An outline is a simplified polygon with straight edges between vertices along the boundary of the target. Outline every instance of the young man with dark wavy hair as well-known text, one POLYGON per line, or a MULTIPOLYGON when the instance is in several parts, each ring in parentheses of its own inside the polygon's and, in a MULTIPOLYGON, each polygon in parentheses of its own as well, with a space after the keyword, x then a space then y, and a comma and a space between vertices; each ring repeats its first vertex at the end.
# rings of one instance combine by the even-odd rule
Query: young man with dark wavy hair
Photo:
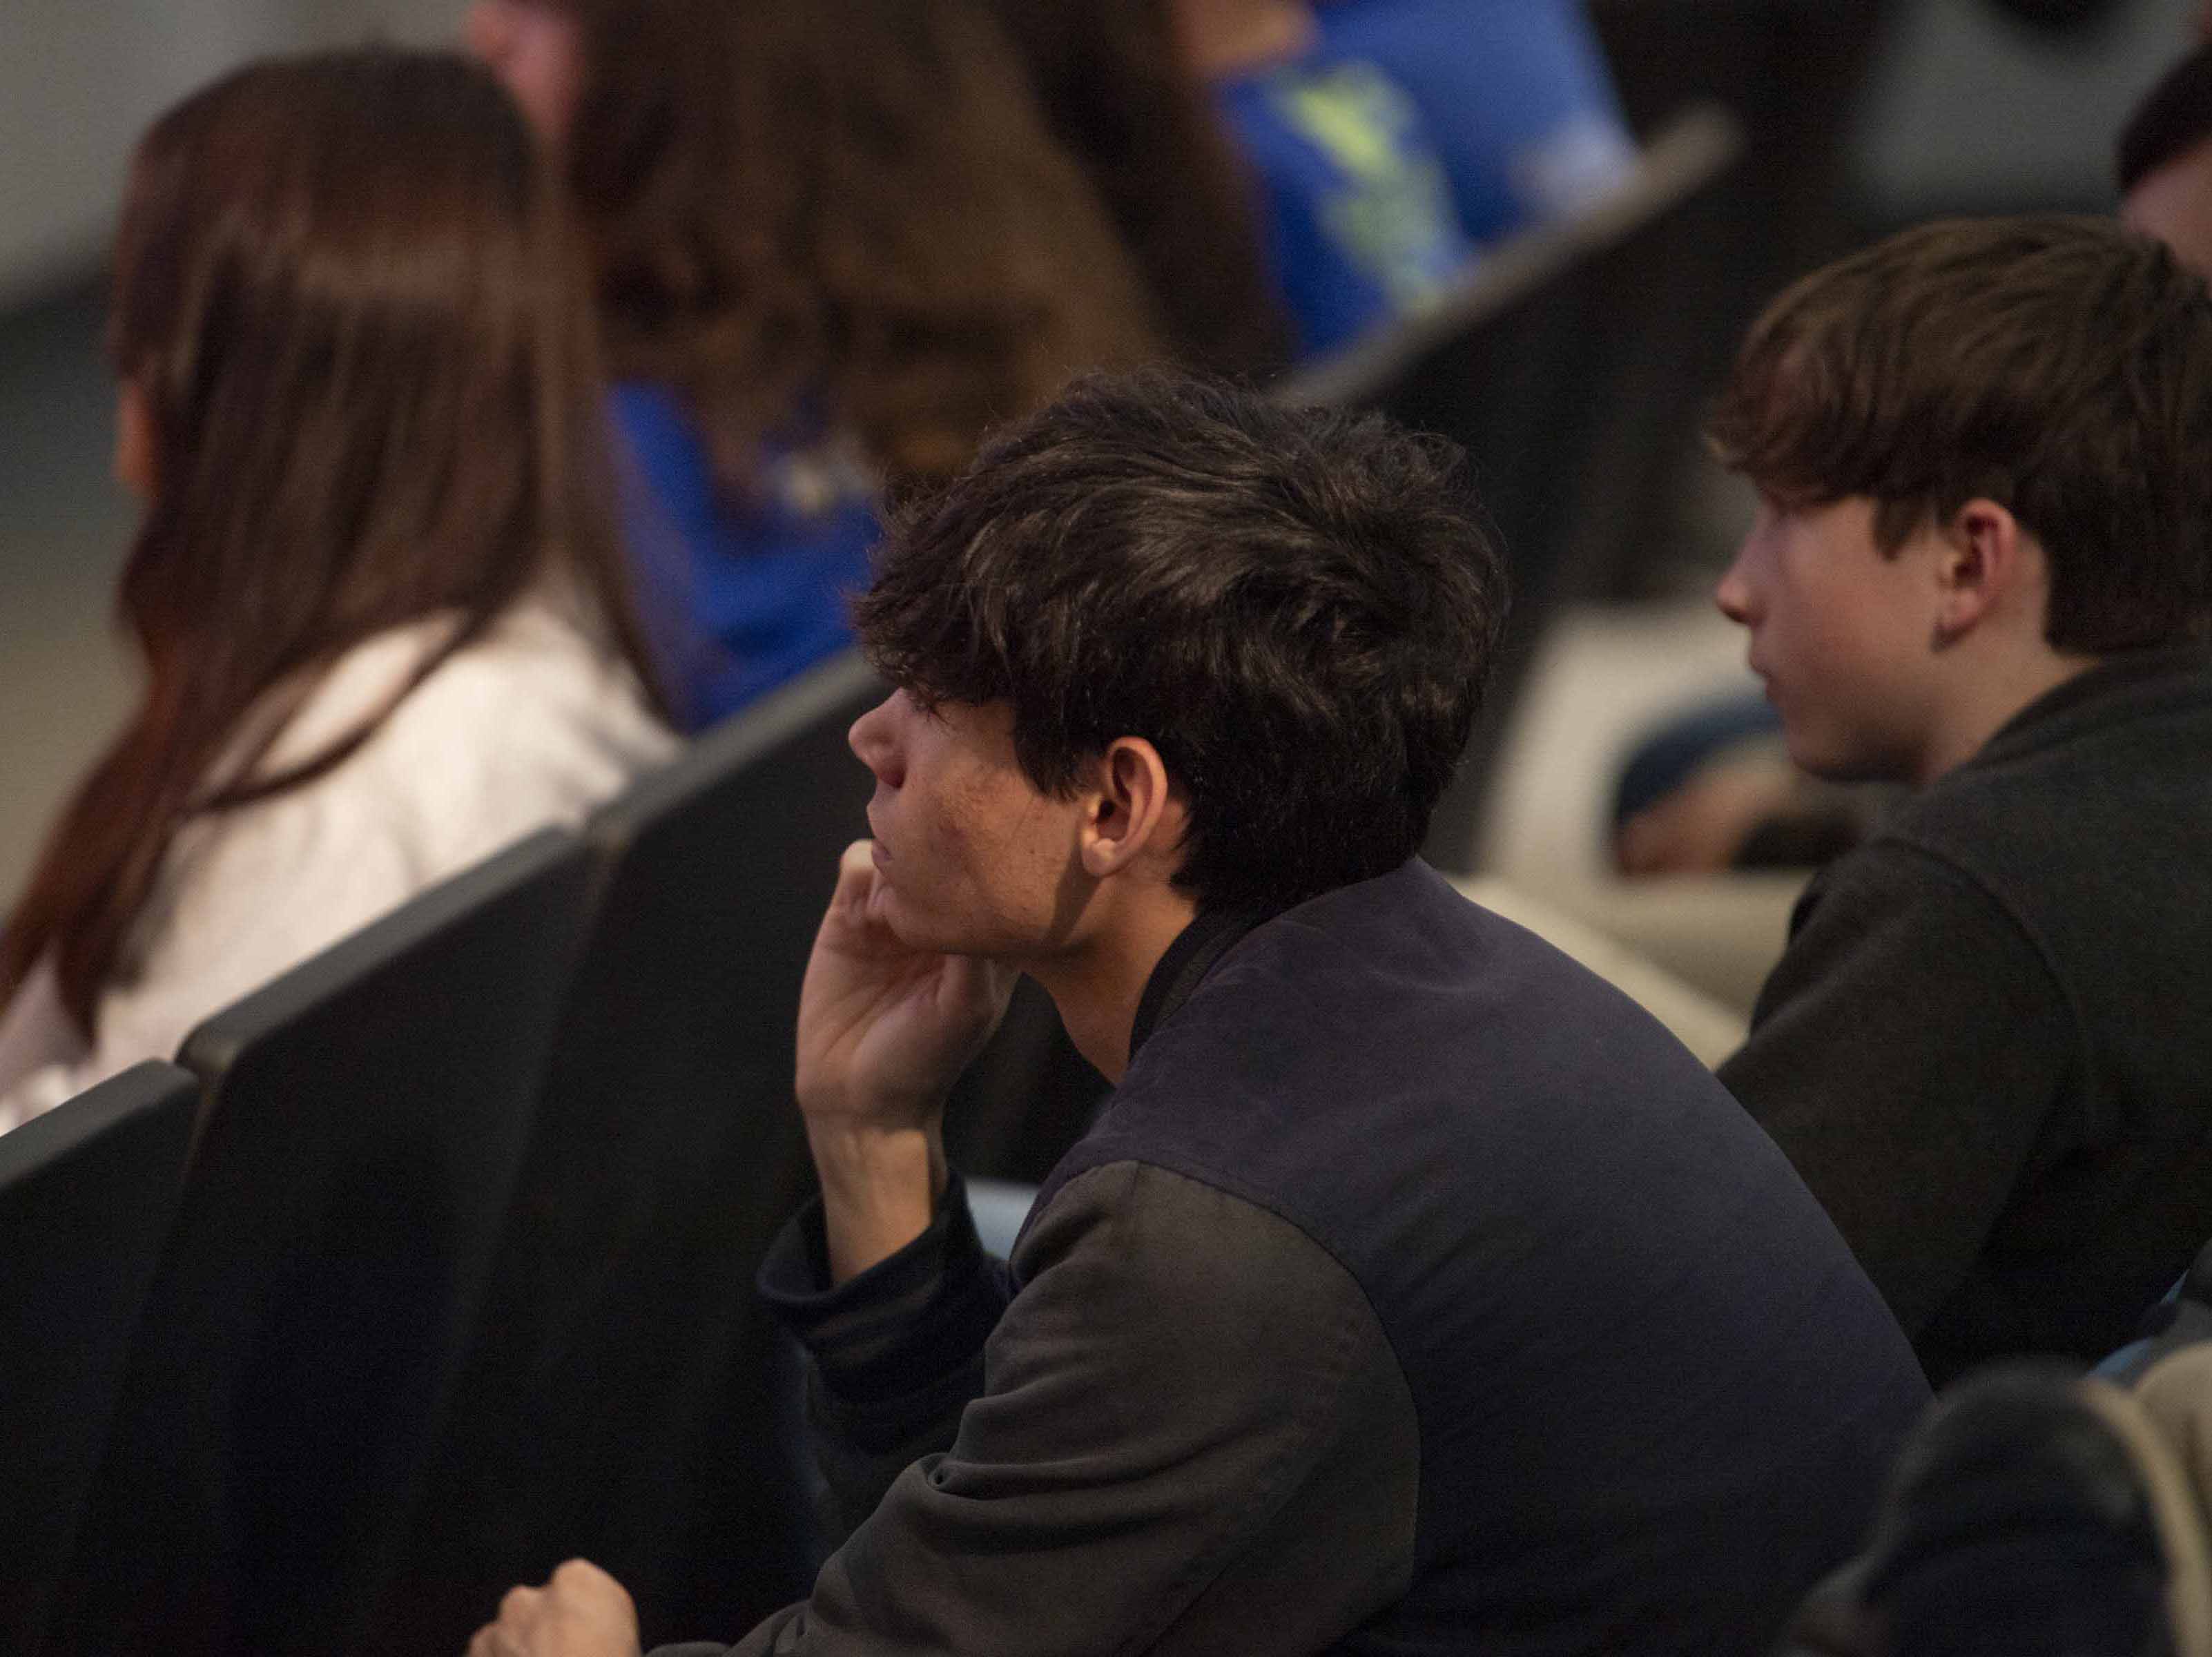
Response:
POLYGON ((2035 217, 1939 223, 1907 232, 1812 276, 1778 299, 1750 334, 1711 428, 1722 455, 1759 487, 1764 507, 1717 596, 1741 624, 1796 761, 1819 775, 1899 780, 1921 791, 1870 840, 1822 871, 1797 907, 1787 953, 1763 990, 1750 1039, 1720 1076, 1790 1156, 1888 1300, 1936 1380, 2002 1353, 2050 1351, 2093 1357, 2117 1345, 2212 1231, 2212 1023, 2203 1006, 2212 955, 2212 297, 2165 247, 2101 219, 2035 217))
MULTIPOLYGON (((1503 602, 1498 567, 1449 449, 1369 417, 1283 408, 1225 389, 1147 379, 1090 383, 990 446, 971 472, 896 531, 858 617, 867 647, 898 690, 851 732, 878 786, 811 962, 799 1017, 799 1086, 823 1191, 772 1253, 763 1286, 811 1350, 825 1468, 850 1533, 805 1604, 770 1618, 741 1653, 1763 1653, 1796 1593, 1849 1547, 1924 1388, 1895 1323, 1784 1160, 1696 1061, 1638 1009, 1537 939, 1467 901, 1413 855, 1468 735, 1503 602), (1079 1047, 1119 1086, 1104 1117, 1048 1180, 1008 1266, 983 1255, 939 1131, 945 1089, 989 1028, 1016 966, 1051 991, 1079 1047)), ((619 1587, 580 1563, 510 1598, 478 1654, 635 1654, 637 1629, 619 1587)))

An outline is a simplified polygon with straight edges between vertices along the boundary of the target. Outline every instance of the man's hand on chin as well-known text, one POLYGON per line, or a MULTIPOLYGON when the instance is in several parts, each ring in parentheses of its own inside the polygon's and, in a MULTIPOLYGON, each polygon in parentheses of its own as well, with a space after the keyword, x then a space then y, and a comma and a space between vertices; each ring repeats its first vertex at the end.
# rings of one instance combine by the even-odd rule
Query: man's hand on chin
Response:
POLYGON ((883 913, 884 894, 869 841, 849 845, 841 859, 837 885, 817 934, 804 978, 797 1023, 796 1079, 798 1099, 811 1131, 849 1137, 934 1130, 953 1083, 990 1038, 1005 1011, 1018 974, 1008 966, 912 947, 900 938, 883 913))
POLYGON ((897 1252, 927 1230, 947 1179, 940 1129, 945 1098, 960 1073, 987 1042, 1005 1011, 1018 974, 1008 966, 912 947, 900 938, 883 913, 884 893, 868 841, 848 847, 805 974, 797 1021, 796 1090, 822 1192, 824 1230, 832 1280, 841 1283, 897 1252))
POLYGON ((469 1646, 467 1657, 640 1657, 641 1638, 634 1603, 621 1585, 598 1567, 579 1558, 561 1565, 543 1588, 515 1587, 502 1600, 498 1620, 478 1631, 469 1646))

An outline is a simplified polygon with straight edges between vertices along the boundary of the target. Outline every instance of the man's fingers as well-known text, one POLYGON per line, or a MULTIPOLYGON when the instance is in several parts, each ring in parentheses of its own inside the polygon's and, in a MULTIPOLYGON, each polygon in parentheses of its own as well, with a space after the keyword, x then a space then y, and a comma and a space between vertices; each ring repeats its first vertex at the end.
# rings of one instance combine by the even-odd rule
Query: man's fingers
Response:
POLYGON ((849 844, 842 853, 839 866, 838 892, 841 896, 854 888, 863 889, 872 883, 874 871, 872 840, 863 838, 849 844))
POLYGON ((606 1571, 584 1558, 572 1558, 561 1564, 553 1574, 549 1585, 555 1591, 563 1593, 597 1593, 610 1598, 628 1599, 626 1591, 606 1571))
POLYGON ((852 842, 841 855, 836 886, 824 917, 824 928, 855 929, 870 924, 872 901, 878 884, 872 857, 872 841, 866 839, 852 842))
POLYGON ((519 1585, 509 1590, 501 1601, 499 1624, 518 1630, 526 1629, 538 1616, 543 1597, 543 1590, 519 1585))

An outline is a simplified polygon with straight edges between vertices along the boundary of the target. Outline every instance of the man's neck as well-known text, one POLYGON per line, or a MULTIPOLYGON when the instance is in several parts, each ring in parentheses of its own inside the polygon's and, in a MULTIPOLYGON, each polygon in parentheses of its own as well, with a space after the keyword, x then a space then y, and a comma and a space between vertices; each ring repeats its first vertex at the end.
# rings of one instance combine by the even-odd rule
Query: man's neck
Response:
POLYGON ((1958 697, 1936 722, 1915 780, 1924 786, 1972 759, 2002 729, 2033 702, 2097 664, 2098 657, 2045 650, 2020 656, 2000 671, 1983 671, 1960 688, 1958 697))
POLYGON ((1118 1085, 1127 1065, 1136 1014, 1152 974, 1170 946, 1197 914, 1194 902, 1169 887, 1147 894, 1091 939, 1083 951, 1029 965, 1027 969, 1051 995, 1073 1045, 1109 1081, 1118 1085))

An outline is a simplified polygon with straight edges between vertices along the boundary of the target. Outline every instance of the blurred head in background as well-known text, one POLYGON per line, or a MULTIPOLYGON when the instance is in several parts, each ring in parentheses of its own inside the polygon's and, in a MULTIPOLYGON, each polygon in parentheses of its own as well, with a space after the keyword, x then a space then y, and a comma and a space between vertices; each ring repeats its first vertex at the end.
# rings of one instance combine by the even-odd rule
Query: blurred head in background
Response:
POLYGON ((2184 262, 2201 272, 2212 274, 2212 44, 2182 58, 2152 89, 2129 119, 2118 141, 2115 173, 2123 197, 2121 217, 2130 226, 2165 242, 2184 262))
POLYGON ((591 331, 556 198, 514 106, 491 76, 460 58, 371 50, 254 64, 190 97, 151 127, 136 151, 117 241, 108 349, 122 391, 117 468, 144 499, 144 517, 122 578, 118 609, 149 672, 143 705, 64 812, 0 947, 0 998, 52 946, 66 1005, 84 1028, 174 832, 185 820, 282 792, 327 773, 374 731, 381 715, 272 775, 255 763, 337 657, 380 631, 440 615, 459 623, 411 685, 528 592, 557 590, 643 672, 606 508, 591 331))
POLYGON ((1140 360, 1153 351, 1150 307, 1089 185, 1051 137, 1016 55, 979 0, 479 0, 469 33, 555 143, 589 245, 605 343, 617 375, 674 385, 705 433, 719 476, 742 489, 765 441, 805 424, 850 433, 887 479, 938 478, 959 468, 987 425, 1042 404, 1075 368, 1140 360))
POLYGON ((1315 8, 1310 0, 1167 0, 1177 52, 1196 74, 1211 76, 1227 75, 1295 58, 1310 48, 1319 38, 1315 8))
POLYGON ((1183 364, 1217 373, 1255 375, 1283 367, 1290 355, 1289 325, 1264 268, 1256 180, 1221 124, 1208 88, 1179 52, 1171 0, 993 0, 1001 24, 1022 55, 1055 137, 1085 172, 1148 286, 1174 355, 1183 364))
POLYGON ((564 147, 580 94, 583 70, 583 44, 577 15, 549 0, 475 0, 465 15, 465 36, 469 50, 498 74, 541 137, 556 154, 564 147))

